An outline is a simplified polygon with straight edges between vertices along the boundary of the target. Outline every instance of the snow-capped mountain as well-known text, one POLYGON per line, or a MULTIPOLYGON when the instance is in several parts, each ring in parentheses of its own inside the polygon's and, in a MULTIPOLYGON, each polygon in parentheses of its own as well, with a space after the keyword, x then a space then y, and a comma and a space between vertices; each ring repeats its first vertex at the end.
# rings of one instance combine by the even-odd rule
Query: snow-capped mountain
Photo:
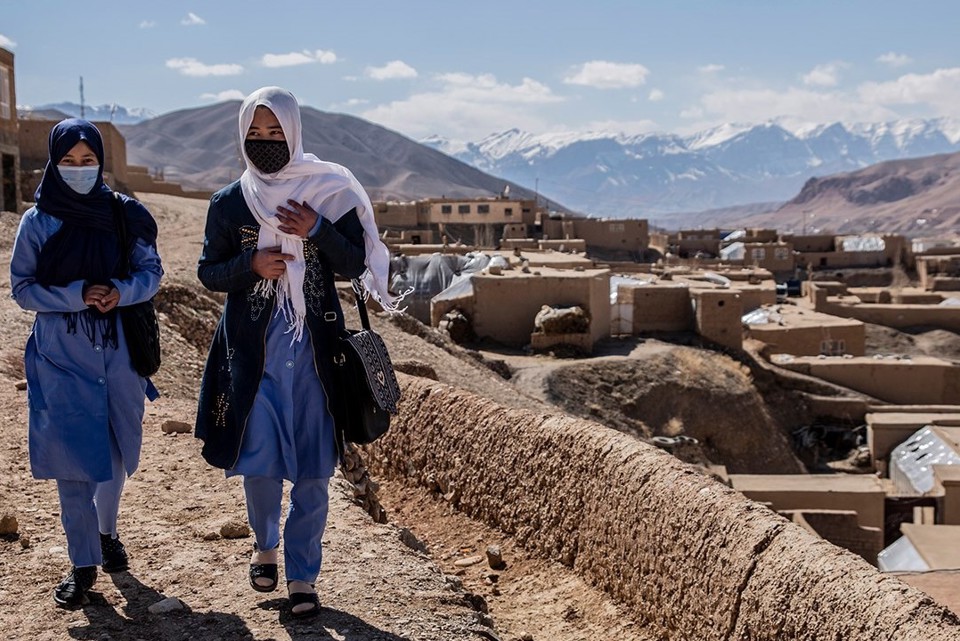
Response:
MULTIPOLYGON (((115 104, 105 104, 97 106, 85 105, 83 117, 88 120, 112 122, 116 124, 136 124, 142 121, 154 118, 156 114, 144 108, 128 108, 115 104)), ((81 117, 81 105, 70 102, 55 103, 31 107, 17 107, 20 111, 25 112, 38 111, 36 112, 51 111, 59 112, 71 117, 81 117)))
POLYGON ((794 196, 809 178, 858 169, 882 161, 960 151, 960 120, 933 119, 861 124, 834 124, 800 127, 774 122, 755 125, 728 124, 686 136, 661 133, 629 136, 606 133, 568 133, 536 135, 513 129, 473 142, 456 142, 434 136, 421 142, 493 175, 538 188, 539 192, 584 213, 620 217, 703 210, 759 202, 786 201, 794 196))

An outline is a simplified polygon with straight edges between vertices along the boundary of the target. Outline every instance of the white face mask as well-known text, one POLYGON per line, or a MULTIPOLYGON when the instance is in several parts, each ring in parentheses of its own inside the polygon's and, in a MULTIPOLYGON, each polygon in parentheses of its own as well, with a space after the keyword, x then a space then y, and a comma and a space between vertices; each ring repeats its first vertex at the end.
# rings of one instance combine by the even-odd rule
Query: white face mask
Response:
POLYGON ((65 183, 74 191, 80 194, 88 194, 93 188, 97 181, 100 169, 99 165, 75 167, 58 165, 57 169, 65 183))

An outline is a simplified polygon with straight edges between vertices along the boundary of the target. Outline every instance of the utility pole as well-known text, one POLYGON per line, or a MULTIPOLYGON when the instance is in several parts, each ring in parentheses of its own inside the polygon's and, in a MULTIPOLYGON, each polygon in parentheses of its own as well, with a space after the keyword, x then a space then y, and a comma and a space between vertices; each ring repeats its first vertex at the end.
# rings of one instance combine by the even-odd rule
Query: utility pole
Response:
POLYGON ((83 119, 85 118, 84 89, 83 86, 83 79, 80 75, 79 89, 80 93, 80 118, 83 119))

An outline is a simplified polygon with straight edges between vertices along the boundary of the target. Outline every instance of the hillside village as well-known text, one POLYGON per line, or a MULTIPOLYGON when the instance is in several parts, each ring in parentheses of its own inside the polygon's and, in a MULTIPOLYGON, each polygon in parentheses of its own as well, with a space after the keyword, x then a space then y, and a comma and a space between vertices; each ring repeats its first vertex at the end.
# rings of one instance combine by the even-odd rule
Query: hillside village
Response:
MULTIPOLYGON (((644 217, 590 218, 552 211, 541 200, 505 190, 489 197, 451 198, 431 194, 413 201, 375 201, 376 224, 393 255, 392 287, 406 297, 406 320, 390 320, 495 370, 506 385, 534 363, 551 371, 537 380, 557 416, 547 418, 539 404, 509 409, 441 385, 428 360, 400 362, 406 403, 389 436, 360 453, 374 479, 430 489, 455 511, 512 537, 512 544, 567 567, 635 615, 653 638, 805 638, 866 639, 894 624, 910 639, 949 639, 960 631, 960 299, 960 247, 950 238, 926 239, 890 234, 785 233, 772 228, 654 230, 644 217), (655 390, 638 401, 643 373, 627 374, 635 364, 682 388, 671 372, 712 372, 712 384, 750 387, 727 406, 688 408, 658 406, 655 390), (939 336, 930 353, 898 350, 906 338, 939 336), (834 607, 805 633, 801 618, 825 604, 834 607), (512 485, 502 470, 524 469, 539 478, 512 485), (569 442, 581 449, 573 461, 562 453, 569 442), (732 578, 718 576, 721 565, 731 565, 732 578), (614 428, 597 434, 589 420, 614 428), (837 605, 852 591, 857 603, 837 605)), ((51 120, 17 118, 12 54, 0 48, 0 154, 3 180, 0 208, 6 218, 24 212, 40 178, 51 120)), ((139 198, 192 203, 201 210, 209 191, 186 189, 128 161, 126 139, 113 123, 96 122, 105 139, 108 183, 139 198)), ((193 322, 208 332, 217 310, 197 302, 193 322)), ((188 298, 203 294, 186 286, 192 274, 170 270, 188 298)), ((176 308, 182 332, 190 315, 163 301, 171 323, 176 308)))

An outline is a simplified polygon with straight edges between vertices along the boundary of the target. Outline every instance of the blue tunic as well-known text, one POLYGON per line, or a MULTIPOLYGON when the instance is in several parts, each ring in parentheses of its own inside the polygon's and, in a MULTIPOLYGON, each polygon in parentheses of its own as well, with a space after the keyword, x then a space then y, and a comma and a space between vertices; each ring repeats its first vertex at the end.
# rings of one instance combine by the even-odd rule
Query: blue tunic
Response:
MULTIPOLYGON (((118 445, 126 474, 133 474, 139 463, 145 395, 155 400, 157 393, 151 382, 139 376, 132 367, 122 330, 122 323, 117 322, 118 344, 116 350, 99 340, 92 342, 82 331, 68 332, 64 312, 79 312, 87 309, 82 297, 84 281, 79 279, 65 286, 41 286, 34 278, 41 247, 61 227, 62 221, 33 207, 23 215, 17 234, 10 266, 12 296, 23 309, 37 312, 24 356, 29 404, 29 449, 32 474, 35 478, 95 482, 112 480, 110 447, 111 429, 118 445)), ((159 256, 153 247, 138 240, 131 257, 130 277, 112 280, 120 295, 119 307, 149 300, 157 291, 163 272, 159 256)))
MULTIPOLYGON (((333 475, 337 459, 333 419, 327 407, 327 397, 315 367, 310 332, 305 330, 302 341, 291 343, 292 334, 288 332, 288 323, 275 307, 266 333, 264 371, 246 424, 238 462, 226 475, 260 476, 291 480, 327 478, 333 475)), ((319 220, 312 233, 319 227, 319 220)))

